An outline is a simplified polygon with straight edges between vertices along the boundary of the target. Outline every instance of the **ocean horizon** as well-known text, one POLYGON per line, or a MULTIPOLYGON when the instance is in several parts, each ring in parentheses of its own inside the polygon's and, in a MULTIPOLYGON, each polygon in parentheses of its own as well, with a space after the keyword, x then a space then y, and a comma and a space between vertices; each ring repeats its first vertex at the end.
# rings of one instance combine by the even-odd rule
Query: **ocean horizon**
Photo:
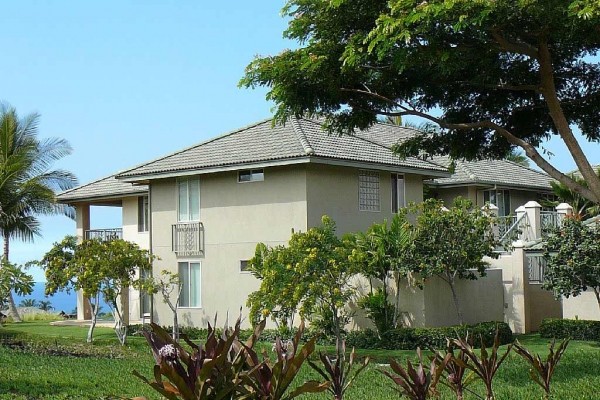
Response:
MULTIPOLYGON (((13 297, 17 306, 19 306, 20 302, 25 299, 35 299, 38 303, 41 301, 50 301, 53 308, 52 311, 58 312, 63 311, 68 314, 76 312, 77 298, 76 292, 72 290, 68 294, 66 291, 58 292, 51 296, 45 296, 45 286, 46 282, 35 282, 34 285, 33 291, 30 295, 20 296, 13 292, 13 297)), ((110 310, 107 304, 103 301, 100 302, 101 308, 101 312, 109 312, 110 310)))

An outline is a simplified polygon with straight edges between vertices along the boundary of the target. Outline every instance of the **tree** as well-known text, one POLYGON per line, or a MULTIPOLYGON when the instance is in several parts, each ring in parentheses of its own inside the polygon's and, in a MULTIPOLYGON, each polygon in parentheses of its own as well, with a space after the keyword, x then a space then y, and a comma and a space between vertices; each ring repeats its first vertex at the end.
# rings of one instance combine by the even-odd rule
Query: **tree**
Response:
POLYGON ((46 287, 46 294, 50 295, 62 290, 81 290, 84 296, 92 306, 92 321, 88 334, 87 341, 92 343, 99 307, 99 300, 101 296, 110 307, 115 319, 115 331, 121 344, 125 345, 127 333, 127 326, 124 322, 123 313, 130 311, 121 309, 119 302, 120 297, 132 286, 138 288, 143 287, 143 271, 150 271, 152 258, 147 250, 141 250, 136 244, 119 239, 104 241, 97 239, 85 240, 77 245, 75 237, 69 236, 59 243, 55 243, 53 247, 39 263, 45 270, 47 280, 46 287))
POLYGON ((544 276, 544 288, 553 291, 557 298, 574 296, 578 296, 589 288, 593 291, 600 308, 600 222, 588 223, 572 218, 566 218, 561 228, 555 233, 548 236, 545 257, 547 263, 544 276))
POLYGON ((506 160, 512 161, 513 162, 525 167, 530 167, 529 159, 521 152, 514 149, 512 149, 510 153, 506 156, 506 160))
POLYGON ((412 260, 419 265, 420 274, 424 280, 433 276, 439 277, 449 285, 460 325, 464 323, 463 315, 456 289, 457 280, 462 279, 475 280, 478 276, 484 276, 488 265, 483 257, 499 257, 493 250, 497 247, 497 240, 493 233, 493 218, 484 213, 480 209, 475 209, 470 201, 459 197, 454 202, 453 206, 449 209, 444 208, 442 202, 431 199, 419 204, 411 206, 411 211, 417 214, 414 231, 413 247, 411 253, 412 260))
MULTIPOLYGON (((3 257, 9 261, 10 240, 15 239, 30 241, 36 236, 40 236, 40 225, 36 215, 64 214, 73 218, 74 214, 72 208, 57 204, 55 200, 55 191, 64 190, 74 187, 78 180, 68 171, 50 169, 53 162, 71 153, 71 148, 65 140, 52 138, 43 140, 37 139, 39 114, 31 114, 22 119, 17 114, 15 109, 5 105, 0 105, 0 235, 4 238, 3 257)), ((20 321, 12 296, 9 294, 8 300, 11 314, 16 321, 20 321)))
POLYGON ((400 286, 403 279, 415 272, 414 265, 411 261, 410 250, 412 243, 412 231, 404 213, 395 215, 390 224, 386 221, 374 224, 365 232, 360 232, 355 235, 354 244, 350 257, 351 261, 356 264, 356 269, 370 281, 370 293, 363 298, 359 300, 359 305, 367 310, 369 318, 374 322, 380 335, 386 331, 398 327, 400 307, 400 286), (396 297, 394 303, 390 303, 388 290, 392 277, 395 281, 396 297), (373 280, 379 281, 380 285, 374 292, 373 288, 373 280))
MULTIPOLYGON (((579 219, 585 219, 600 214, 600 203, 592 201, 582 196, 578 193, 570 189, 565 185, 559 182, 550 182, 554 194, 558 197, 559 201, 546 201, 544 205, 555 207, 562 202, 567 203, 573 207, 575 217, 579 219)), ((568 175, 574 180, 583 186, 587 186, 587 182, 575 173, 568 175)), ((598 167, 596 171, 597 175, 600 176, 600 167, 598 167)))
POLYGON ((152 294, 159 293, 162 297, 163 302, 168 305, 173 315, 173 322, 172 335, 173 339, 177 341, 179 339, 178 316, 177 312, 180 300, 182 288, 181 281, 179 275, 170 271, 163 270, 158 277, 152 278, 147 278, 145 282, 142 285, 142 290, 152 294))
POLYGON ((28 299, 24 299, 19 303, 19 307, 38 307, 38 303, 37 300, 29 298, 28 299))
POLYGON ((54 308, 52 305, 51 301, 47 300, 41 300, 40 302, 39 300, 38 307, 39 309, 45 311, 50 311, 54 309, 54 308))
POLYGON ((521 148, 532 161, 553 178, 590 200, 600 203, 600 182, 574 134, 574 127, 578 127, 587 141, 600 141, 600 66, 597 58, 600 47, 600 3, 594 0, 538 0, 517 2, 510 0, 428 0, 342 0, 330 1, 308 0, 288 0, 283 12, 290 20, 284 37, 300 42, 297 49, 284 51, 276 56, 260 57, 249 64, 240 85, 247 87, 266 86, 270 88, 266 98, 276 105, 275 120, 281 122, 292 116, 325 116, 325 126, 332 132, 342 133, 367 128, 377 121, 378 116, 416 116, 435 123, 444 129, 437 134, 417 135, 396 148, 404 156, 418 155, 423 151, 429 154, 448 154, 455 159, 504 158, 512 149, 521 148), (584 187, 560 171, 543 157, 542 141, 554 135, 562 139, 588 186, 584 187))
POLYGON ((342 344, 341 337, 346 320, 345 307, 354 292, 353 288, 348 284, 349 280, 355 273, 353 266, 349 261, 348 241, 336 237, 336 225, 329 217, 323 216, 321 226, 312 228, 305 232, 293 233, 288 245, 271 248, 258 243, 255 257, 249 263, 252 274, 261 280, 260 289, 249 296, 248 303, 253 321, 260 320, 269 315, 280 319, 287 318, 297 310, 301 317, 330 326, 338 341, 338 346, 342 344))
POLYGON ((34 284, 32 276, 24 272, 22 268, 10 263, 3 257, 0 261, 0 305, 2 305, 7 298, 11 297, 12 290, 19 296, 30 295, 33 291, 34 284))

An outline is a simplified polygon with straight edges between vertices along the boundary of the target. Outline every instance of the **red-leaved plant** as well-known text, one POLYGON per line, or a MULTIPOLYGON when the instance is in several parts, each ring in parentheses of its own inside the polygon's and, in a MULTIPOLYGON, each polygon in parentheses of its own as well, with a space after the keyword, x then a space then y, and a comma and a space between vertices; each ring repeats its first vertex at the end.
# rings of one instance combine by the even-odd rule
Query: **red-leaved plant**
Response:
POLYGON ((542 387, 544 391, 544 399, 549 400, 551 392, 550 387, 551 380, 558 364, 567 347, 570 340, 567 338, 561 342, 555 352, 555 340, 552 340, 549 346, 549 354, 544 362, 539 354, 533 354, 523 346, 517 340, 514 345, 515 351, 525 359, 531 366, 529 373, 532 380, 542 387))
MULTIPOLYGON (((455 352, 455 346, 453 346, 451 339, 447 339, 447 347, 445 352, 441 351, 437 351, 433 357, 435 357, 439 360, 443 360, 449 353, 451 356, 445 366, 445 371, 447 375, 445 380, 441 378, 440 382, 450 388, 456 396, 456 400, 463 400, 465 390, 468 384, 472 382, 474 377, 472 372, 465 378, 466 373, 468 369, 467 365, 470 361, 465 353, 461 348, 456 355, 455 352)), ((469 342, 468 332, 465 341, 469 342)))
POLYGON ((401 394, 412 400, 426 400, 430 394, 437 395, 437 385, 452 354, 447 354, 441 359, 435 357, 430 362, 429 368, 425 369, 420 348, 417 348, 418 363, 415 368, 408 359, 406 369, 393 360, 390 361, 390 367, 398 375, 394 375, 384 370, 380 371, 390 378, 399 386, 398 389, 401 394))
POLYGON ((354 348, 352 350, 348 358, 345 357, 345 342, 342 342, 341 346, 335 346, 342 350, 333 361, 327 354, 319 353, 319 356, 322 366, 308 359, 309 365, 327 381, 330 383, 328 390, 333 396, 334 400, 342 400, 346 391, 359 374, 366 368, 369 363, 368 356, 359 367, 352 372, 353 367, 356 356, 354 348))

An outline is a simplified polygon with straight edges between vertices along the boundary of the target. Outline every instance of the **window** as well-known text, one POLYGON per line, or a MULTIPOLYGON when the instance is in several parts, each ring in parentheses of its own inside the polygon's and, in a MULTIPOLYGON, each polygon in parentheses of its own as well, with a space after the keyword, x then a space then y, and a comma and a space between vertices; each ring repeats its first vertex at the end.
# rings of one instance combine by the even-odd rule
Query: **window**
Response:
POLYGON ((200 217, 200 185, 198 179, 191 179, 187 180, 180 180, 178 183, 178 221, 182 222, 193 221, 199 221, 200 217))
POLYGON ((178 272, 181 284, 180 300, 179 305, 181 307, 201 307, 201 266, 199 262, 178 262, 178 272))
POLYGON ((249 260, 240 260, 240 272, 249 272, 248 269, 249 260))
POLYGON ((149 229, 149 200, 148 196, 139 196, 138 199, 138 232, 147 232, 149 229))
POLYGON ((510 195, 509 190, 485 190, 483 192, 484 204, 490 203, 498 207, 498 216, 507 216, 511 214, 510 195))
POLYGON ((379 173, 373 171, 359 170, 359 211, 373 211, 377 212, 380 211, 380 180, 379 173))
POLYGON ((405 184, 404 175, 398 174, 391 174, 391 182, 392 204, 392 212, 396 213, 402 208, 406 206, 405 195, 405 184))
POLYGON ((252 170, 249 170, 239 171, 238 176, 238 182, 241 183, 249 182, 264 181, 264 170, 262 169, 256 169, 252 170))

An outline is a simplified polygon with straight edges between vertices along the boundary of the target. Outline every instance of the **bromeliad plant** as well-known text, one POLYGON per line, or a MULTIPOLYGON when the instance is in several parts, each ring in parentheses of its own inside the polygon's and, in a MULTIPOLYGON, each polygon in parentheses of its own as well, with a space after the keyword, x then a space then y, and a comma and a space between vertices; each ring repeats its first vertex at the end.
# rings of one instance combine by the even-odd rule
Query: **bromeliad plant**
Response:
POLYGON ((342 353, 337 355, 335 361, 323 353, 319 353, 319 357, 323 368, 312 361, 308 360, 309 365, 327 381, 331 383, 327 389, 333 396, 334 400, 342 400, 346 391, 361 372, 366 368, 370 360, 368 356, 359 367, 352 373, 353 366, 356 356, 354 348, 352 350, 347 360, 345 356, 345 343, 343 342, 341 346, 335 346, 341 348, 342 353))
POLYGON ((315 350, 316 336, 299 349, 299 345, 304 329, 304 322, 302 322, 292 341, 282 342, 280 338, 276 339, 274 349, 276 356, 276 361, 271 361, 263 351, 263 361, 260 361, 258 355, 251 346, 244 346, 245 350, 246 361, 249 371, 240 376, 244 384, 242 390, 244 399, 279 400, 289 400, 305 393, 314 393, 326 391, 329 386, 329 382, 321 383, 314 381, 308 381, 288 393, 288 389, 304 363, 315 350))
POLYGON ((488 353, 482 336, 481 339, 481 347, 479 357, 476 353, 474 348, 467 338, 462 338, 454 339, 453 344, 472 362, 468 363, 456 358, 454 359, 457 364, 463 368, 471 369, 483 382, 486 388, 486 400, 494 400, 493 388, 492 386, 494 377, 499 368, 511 351, 512 344, 508 345, 505 353, 501 356, 497 355, 500 345, 498 329, 496 332, 493 345, 490 353, 488 353))
POLYGON ((253 347, 258 336, 264 328, 264 322, 257 327, 254 333, 245 345, 239 344, 240 320, 238 319, 234 329, 224 329, 222 335, 218 336, 216 331, 209 323, 208 328, 208 336, 204 345, 197 345, 188 340, 183 334, 182 336, 191 349, 191 353, 186 350, 163 329, 154 323, 151 324, 151 330, 143 333, 151 347, 156 363, 154 367, 154 381, 150 381, 135 370, 133 373, 169 400, 192 400, 213 398, 217 399, 232 398, 234 393, 239 389, 245 362, 244 353, 246 349, 253 347))
POLYGON ((549 354, 544 362, 539 354, 533 354, 529 351, 516 340, 514 347, 516 352, 521 356, 529 363, 531 367, 529 371, 531 379, 539 385, 541 386, 545 393, 544 399, 549 400, 551 395, 550 384, 555 370, 569 343, 570 339, 567 338, 561 342, 555 352, 555 340, 552 341, 549 347, 549 354))
POLYGON ((434 357, 431 361, 428 371, 425 368, 420 348, 417 348, 418 364, 415 369, 409 360, 406 369, 393 360, 390 361, 390 366, 397 376, 383 370, 381 372, 393 380, 399 387, 398 389, 401 394, 412 400, 426 400, 431 395, 437 395, 436 388, 451 357, 451 354, 447 354, 441 359, 434 357))

